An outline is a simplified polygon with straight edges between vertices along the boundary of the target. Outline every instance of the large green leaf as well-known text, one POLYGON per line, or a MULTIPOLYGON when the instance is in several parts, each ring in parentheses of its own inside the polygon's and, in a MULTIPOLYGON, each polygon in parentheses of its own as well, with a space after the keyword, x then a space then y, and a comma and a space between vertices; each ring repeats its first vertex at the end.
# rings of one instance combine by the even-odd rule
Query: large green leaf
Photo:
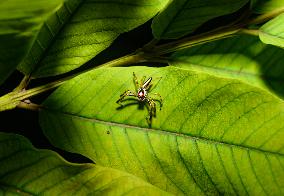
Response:
POLYGON ((10 0, 8 1, 2 1, 0 4, 0 84, 12 73, 27 54, 36 36, 40 30, 42 26, 49 16, 55 12, 62 3, 63 0, 30 0, 27 4, 27 1, 23 0, 10 0))
POLYGON ((283 13, 271 20, 265 24, 260 28, 259 36, 261 40, 262 41, 267 44, 269 44, 277 46, 284 48, 284 13, 283 13))
POLYGON ((73 13, 80 4, 81 0, 65 0, 64 2, 54 15, 53 15, 46 21, 41 30, 38 34, 36 40, 32 46, 32 47, 26 58, 24 60, 19 66, 18 69, 25 73, 26 75, 30 75, 32 72, 36 72, 36 70, 39 65, 40 60, 45 56, 48 49, 52 44, 53 43, 55 38, 59 32, 64 26, 66 22, 68 22, 73 13))
POLYGON ((78 9, 68 8, 68 0, 65 5, 66 9, 62 11, 62 15, 72 13, 72 17, 67 21, 61 21, 61 17, 53 18, 53 22, 41 35, 43 40, 49 40, 53 38, 54 40, 51 46, 48 49, 47 46, 35 45, 30 55, 21 66, 21 70, 26 74, 30 74, 32 71, 32 77, 42 77, 64 73, 79 67, 94 57, 109 46, 120 34, 131 30, 147 21, 155 15, 160 10, 164 7, 168 0, 120 0, 116 1, 110 0, 78 0, 75 2, 81 2, 77 8, 78 9), (65 25, 58 34, 53 33, 59 23, 65 23, 65 25))
POLYGON ((278 10, 283 9, 284 9, 284 0, 254 0, 255 2, 253 6, 253 11, 258 14, 262 14, 278 10))
POLYGON ((238 10, 248 2, 248 0, 220 0, 216 1, 208 0, 173 0, 167 7, 164 11, 154 18, 152 26, 154 37, 157 39, 171 39, 178 38, 187 34, 191 33, 204 23, 209 20, 214 18, 234 12, 238 10))
POLYGON ((89 194, 96 195, 124 195, 122 194, 131 195, 166 195, 168 194, 136 177, 126 173, 114 169, 102 167, 92 164, 73 164, 64 160, 57 154, 51 151, 45 150, 36 150, 23 136, 0 133, 0 195, 79 195, 85 195, 89 194))
POLYGON ((237 36, 239 37, 229 38, 197 46, 174 53, 171 58, 171 65, 187 69, 203 71, 204 72, 222 77, 239 79, 250 84, 267 89, 280 97, 284 98, 284 90, 283 86, 284 80, 284 51, 276 47, 263 44, 257 37, 249 36, 237 36))
POLYGON ((284 130, 283 126, 284 114, 284 104, 280 99, 263 90, 243 83, 239 80, 219 78, 205 73, 171 67, 159 68, 137 67, 119 68, 98 69, 75 78, 58 89, 44 102, 45 109, 40 112, 40 123, 45 133, 53 144, 66 150, 82 154, 103 165, 121 169, 140 177, 164 190, 175 194, 196 195, 218 194, 247 195, 263 195, 267 194, 280 195, 284 193, 283 185, 284 181, 284 130), (123 104, 129 104, 120 110, 116 102, 122 92, 127 89, 134 89, 132 75, 134 71, 140 78, 144 75, 153 77, 153 82, 157 84, 152 93, 159 92, 165 101, 162 110, 157 109, 157 117, 153 119, 152 127, 149 128, 145 119, 147 115, 147 108, 142 109, 138 106, 137 101, 129 100, 123 104))

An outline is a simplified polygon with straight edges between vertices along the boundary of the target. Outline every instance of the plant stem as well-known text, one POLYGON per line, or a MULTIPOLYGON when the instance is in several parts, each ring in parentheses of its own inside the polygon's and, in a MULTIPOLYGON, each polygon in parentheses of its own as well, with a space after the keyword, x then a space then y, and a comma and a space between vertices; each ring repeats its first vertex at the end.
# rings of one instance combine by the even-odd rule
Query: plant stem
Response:
POLYGON ((140 50, 145 51, 149 51, 155 47, 155 45, 160 41, 158 40, 154 38, 154 39, 150 41, 150 42, 143 46, 144 47, 140 50))
POLYGON ((259 36, 259 30, 257 29, 244 29, 246 28, 242 29, 238 32, 241 33, 255 36, 259 36))
POLYGON ((30 76, 29 75, 25 75, 21 82, 20 83, 14 90, 15 91, 20 91, 26 88, 30 80, 30 76))
MULTIPOLYGON (((134 53, 118 58, 103 64, 96 67, 94 68, 99 68, 104 67, 104 68, 109 67, 113 67, 124 66, 135 63, 145 62, 146 60, 146 59, 143 52, 134 52, 134 53)), ((86 70, 83 72, 87 72, 93 69, 93 68, 91 68, 86 70)))
POLYGON ((21 101, 17 106, 17 108, 20 108, 33 111, 38 111, 43 108, 44 108, 43 106, 33 103, 26 103, 25 101, 21 101))
MULTIPOLYGON (((54 82, 37 87, 33 88, 23 92, 19 98, 21 98, 21 100, 28 98, 41 93, 57 87, 61 85, 67 81, 77 76, 90 71, 94 69, 94 68, 90 68, 83 71, 61 79, 54 82)), ((142 62, 144 61, 142 58, 141 54, 130 54, 114 60, 108 62, 103 64, 96 67, 95 68, 96 69, 101 68, 112 67, 123 66, 128 65, 132 63, 142 62)))
POLYGON ((160 45, 153 48, 153 52, 157 55, 162 55, 173 52, 183 49, 198 45, 217 40, 237 35, 240 31, 240 33, 244 33, 256 36, 258 36, 258 30, 253 30, 245 29, 243 28, 249 25, 262 23, 267 21, 275 17, 284 12, 284 7, 265 14, 263 14, 253 19, 246 20, 246 16, 243 20, 244 21, 239 21, 238 24, 232 26, 226 27, 222 27, 218 29, 198 35, 189 37, 175 41, 165 44, 160 45))
MULTIPOLYGON (((72 75, 53 82, 37 87, 27 90, 21 90, 20 92, 20 85, 19 84, 19 88, 15 88, 18 90, 15 90, 1 97, 0 98, 0 111, 12 109, 16 107, 17 105, 21 104, 20 107, 24 106, 23 105, 22 101, 26 99, 44 92, 48 91, 57 87, 61 85, 67 81, 77 76, 87 72, 93 70, 94 68, 91 68, 72 75)), ((130 54, 106 63, 96 67, 95 68, 95 69, 105 67, 112 67, 123 66, 128 65, 133 63, 142 62, 146 61, 146 59, 142 52, 135 52, 137 53, 130 54)))
POLYGON ((224 29, 220 29, 209 32, 194 36, 178 40, 178 41, 171 42, 166 44, 158 45, 160 46, 155 47, 153 52, 157 55, 161 55, 177 51, 186 48, 194 46, 212 41, 221 39, 229 37, 236 35, 236 33, 241 29, 238 27, 232 27, 224 29))
POLYGON ((259 24, 267 21, 281 14, 282 13, 284 13, 284 7, 281 8, 276 10, 274 10, 274 11, 263 14, 255 18, 250 20, 247 24, 250 25, 255 24, 259 24))

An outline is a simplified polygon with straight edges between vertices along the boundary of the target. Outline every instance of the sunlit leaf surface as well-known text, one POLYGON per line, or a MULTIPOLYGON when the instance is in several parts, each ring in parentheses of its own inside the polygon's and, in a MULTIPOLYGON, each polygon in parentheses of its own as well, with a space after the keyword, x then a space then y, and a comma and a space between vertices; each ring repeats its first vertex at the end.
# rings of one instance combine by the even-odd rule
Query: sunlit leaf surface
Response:
POLYGON ((264 90, 247 84, 237 79, 222 78, 200 72, 170 67, 162 68, 131 67, 123 68, 98 69, 75 78, 58 89, 44 102, 45 109, 40 112, 40 123, 46 135, 53 144, 63 149, 82 154, 102 165, 120 169, 142 178, 164 190, 174 194, 195 195, 219 194, 240 195, 264 195, 269 194, 280 195, 284 193, 283 187, 284 173, 284 131, 283 125, 284 115, 284 105, 282 100, 264 90), (153 119, 152 128, 148 127, 146 119, 148 109, 139 107, 136 100, 127 100, 125 108, 120 108, 116 103, 121 93, 127 89, 134 90, 132 75, 133 71, 140 77, 144 76, 153 76, 153 82, 157 84, 149 96, 156 92, 160 93, 164 100, 164 104, 161 112, 157 103, 157 116, 153 119))
POLYGON ((180 51, 177 52, 172 55, 170 64, 174 66, 186 69, 195 70, 204 72, 222 77, 239 79, 249 84, 264 88, 269 91, 282 98, 284 97, 284 90, 283 86, 284 78, 284 50, 280 49, 280 48, 264 44, 256 37, 250 36, 237 36, 237 37, 216 41, 201 45, 180 51))
POLYGON ((273 45, 278 46, 282 48, 284 48, 284 13, 283 13, 271 20, 262 26, 260 29, 259 37, 264 43, 273 45))
POLYGON ((21 66, 20 70, 27 74, 32 74, 33 77, 42 77, 61 74, 70 71, 79 67, 90 60, 105 49, 121 34, 131 30, 145 23, 155 15, 165 6, 168 0, 119 0, 115 1, 111 0, 66 0, 64 6, 56 16, 49 21, 48 25, 41 33, 29 56, 21 66), (61 27, 60 32, 57 28, 61 27), (70 15, 72 17, 66 17, 70 15))
POLYGON ((48 150, 36 150, 23 136, 0 133, 0 195, 88 195, 86 194, 96 195, 167 195, 168 193, 162 191, 155 187, 132 175, 113 169, 91 164, 73 164, 66 161, 57 154, 48 150))

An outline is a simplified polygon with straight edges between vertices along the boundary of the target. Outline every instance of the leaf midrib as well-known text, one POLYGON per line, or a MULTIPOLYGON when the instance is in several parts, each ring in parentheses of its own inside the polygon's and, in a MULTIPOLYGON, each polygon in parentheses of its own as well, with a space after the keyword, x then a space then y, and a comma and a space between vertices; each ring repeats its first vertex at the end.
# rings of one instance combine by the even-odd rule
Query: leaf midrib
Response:
POLYGON ((193 135, 188 133, 189 134, 173 132, 172 131, 159 129, 142 127, 115 122, 112 122, 99 119, 95 118, 91 118, 80 116, 79 116, 65 112, 59 111, 45 107, 43 107, 42 110, 45 110, 49 112, 57 113, 61 114, 86 121, 95 122, 106 125, 111 126, 115 126, 119 127, 126 128, 136 129, 143 132, 155 132, 160 134, 177 136, 187 138, 193 140, 199 140, 208 142, 212 144, 216 144, 225 145, 231 147, 235 147, 243 149, 252 150, 261 153, 265 153, 272 154, 277 156, 284 157, 284 154, 282 154, 278 152, 274 152, 261 149, 254 147, 243 145, 226 142, 208 138, 200 136, 193 135))
POLYGON ((263 34, 268 36, 271 37, 283 40, 284 38, 278 35, 272 33, 272 32, 261 30, 259 30, 261 34, 262 32, 263 34))
MULTIPOLYGON (((44 58, 45 57, 46 57, 53 44, 55 43, 56 39, 60 33, 64 28, 71 20, 72 18, 82 6, 86 1, 87 0, 81 0, 81 1, 73 11, 74 12, 71 12, 69 7, 66 4, 68 3, 64 1, 62 4, 62 6, 64 6, 68 12, 70 14, 68 18, 65 22, 66 23, 62 23, 62 22, 60 19, 61 26, 58 30, 56 34, 53 36, 48 45, 42 53, 40 57, 38 62, 34 64, 33 65, 28 75, 31 75, 35 73, 39 70, 41 64, 44 58)), ((55 12, 53 13, 57 15, 58 11, 61 8, 57 8, 55 12)), ((35 37, 35 41, 38 40, 38 35, 35 37)), ((42 25, 42 26, 46 24, 47 24, 45 20, 42 25)), ((32 52, 31 51, 30 49, 28 53, 32 52)), ((41 32, 39 30, 38 34, 41 32)))

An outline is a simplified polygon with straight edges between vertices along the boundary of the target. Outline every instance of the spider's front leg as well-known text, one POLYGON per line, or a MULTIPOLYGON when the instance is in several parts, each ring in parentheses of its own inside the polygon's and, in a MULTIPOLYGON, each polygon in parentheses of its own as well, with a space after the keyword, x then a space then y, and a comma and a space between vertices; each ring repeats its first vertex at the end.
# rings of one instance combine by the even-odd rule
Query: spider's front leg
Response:
POLYGON ((148 97, 147 99, 146 97, 147 102, 149 105, 149 112, 148 110, 149 115, 146 119, 149 125, 151 126, 152 121, 152 117, 155 117, 156 115, 156 104, 154 100, 152 98, 148 97))
POLYGON ((139 88, 139 83, 137 77, 133 71, 133 80, 135 84, 136 90, 137 92, 139 88))
POLYGON ((146 77, 147 76, 143 76, 141 80, 140 85, 142 87, 145 81, 146 77))
POLYGON ((125 92, 120 95, 120 98, 115 102, 117 103, 122 106, 124 106, 120 103, 124 100, 125 97, 130 96, 135 96, 137 95, 129 90, 126 90, 125 92))

